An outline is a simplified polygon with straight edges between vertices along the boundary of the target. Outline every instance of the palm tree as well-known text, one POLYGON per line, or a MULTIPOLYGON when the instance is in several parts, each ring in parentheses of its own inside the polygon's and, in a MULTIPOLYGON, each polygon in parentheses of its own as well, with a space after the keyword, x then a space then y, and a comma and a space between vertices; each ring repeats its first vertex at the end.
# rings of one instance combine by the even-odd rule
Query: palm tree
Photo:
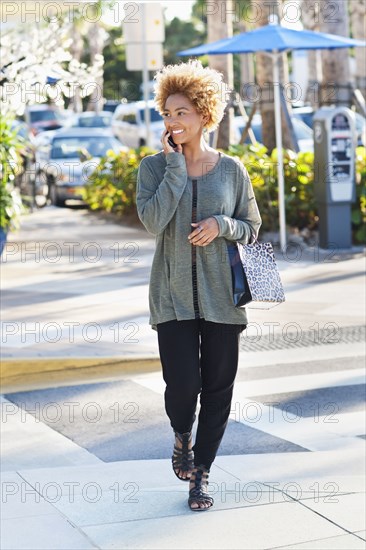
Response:
MULTIPOLYGON (((240 54, 240 92, 241 96, 245 98, 245 92, 243 95, 243 87, 249 83, 253 84, 255 80, 254 79, 254 69, 253 54, 250 53, 246 54, 240 54)), ((251 30, 246 21, 241 21, 239 24, 239 32, 242 33, 251 30)))
MULTIPOLYGON (((208 43, 216 41, 233 35, 233 27, 230 12, 232 12, 233 6, 232 0, 228 0, 219 3, 207 1, 207 29, 208 33, 207 38, 208 43), (223 7, 224 11, 220 12, 223 7), (219 10, 217 14, 216 9, 219 10)), ((228 86, 228 91, 233 89, 234 85, 233 64, 233 58, 232 54, 227 54, 223 55, 217 55, 209 56, 209 66, 217 70, 223 74, 224 81, 228 86)), ((233 142, 233 108, 228 106, 223 120, 220 125, 217 143, 217 147, 225 149, 233 142)))
MULTIPOLYGON (((308 82, 308 86, 305 95, 306 100, 310 102, 315 109, 318 105, 318 88, 319 84, 322 80, 322 74, 321 55, 320 50, 307 50, 308 68, 308 73, 309 77, 308 82)), ((320 16, 319 9, 319 0, 302 0, 301 8, 302 18, 302 22, 305 29, 313 31, 319 31, 319 20, 320 16)))
MULTIPOLYGON (((96 16, 96 21, 89 23, 88 33, 88 37, 90 57, 90 63, 92 64, 101 59, 103 53, 104 45, 108 35, 100 23, 100 16, 103 9, 102 0, 98 0, 95 4, 92 5, 94 16, 96 16)), ((87 110, 91 110, 98 111, 102 109, 103 105, 103 72, 97 78, 97 85, 96 87, 90 96, 89 101, 87 106, 87 110)))
MULTIPOLYGON (((72 55, 73 59, 80 63, 84 47, 83 32, 85 24, 83 19, 78 10, 73 9, 72 18, 72 25, 70 31, 72 41, 70 47, 70 51, 72 55)), ((80 91, 80 86, 76 87, 74 95, 70 99, 70 101, 68 109, 72 110, 76 113, 83 112, 83 106, 80 91)))
MULTIPOLYGON (((351 102, 351 93, 348 87, 351 83, 350 78, 349 53, 348 49, 338 49, 336 50, 322 50, 322 64, 323 76, 321 97, 322 103, 341 103, 349 105, 351 102)), ((320 17, 320 29, 322 32, 349 37, 348 3, 343 0, 333 0, 328 6, 333 9, 331 14, 328 7, 326 13, 323 9, 322 17, 320 17)))
MULTIPOLYGON (((349 6, 352 29, 352 36, 354 39, 365 40, 366 18, 365 0, 349 0, 349 6)), ((354 50, 356 63, 355 86, 361 90, 362 94, 366 97, 366 48, 355 48, 354 50)))
MULTIPOLYGON (((273 83, 272 60, 270 56, 264 53, 256 53, 256 72, 257 82, 260 91, 261 101, 260 105, 262 121, 262 140, 265 146, 271 151, 275 148, 276 144, 275 133, 275 122, 273 92, 273 83)), ((268 8, 269 4, 268 0, 255 0, 256 10, 259 16, 255 26, 260 27, 268 24, 268 8)), ((288 64, 286 54, 283 54, 280 59, 280 83, 284 84, 289 81, 288 72, 288 64)), ((288 132, 286 120, 281 109, 282 115, 283 147, 288 148, 293 148, 290 132, 288 132)), ((280 12, 279 8, 281 3, 274 1, 271 5, 274 14, 279 17, 280 12)))

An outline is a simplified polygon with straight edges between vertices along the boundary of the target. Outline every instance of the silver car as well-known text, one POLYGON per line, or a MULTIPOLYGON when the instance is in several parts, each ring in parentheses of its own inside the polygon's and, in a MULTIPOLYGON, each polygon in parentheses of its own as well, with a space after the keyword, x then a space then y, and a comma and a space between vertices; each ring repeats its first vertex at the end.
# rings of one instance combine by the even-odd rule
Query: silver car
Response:
POLYGON ((86 184, 90 175, 97 167, 101 158, 106 154, 109 149, 117 153, 129 150, 107 129, 93 128, 92 130, 87 128, 72 128, 55 131, 48 145, 48 160, 43 159, 42 174, 48 184, 48 195, 53 205, 62 207, 68 199, 83 200, 78 188, 86 184))

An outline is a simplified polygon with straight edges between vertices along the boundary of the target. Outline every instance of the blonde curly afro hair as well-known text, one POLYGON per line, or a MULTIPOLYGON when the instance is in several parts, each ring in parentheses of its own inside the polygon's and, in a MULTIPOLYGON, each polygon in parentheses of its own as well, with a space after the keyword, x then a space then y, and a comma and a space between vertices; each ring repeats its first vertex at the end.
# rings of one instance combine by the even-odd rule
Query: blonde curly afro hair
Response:
POLYGON ((227 104, 225 97, 228 89, 222 79, 223 75, 219 72, 208 67, 204 68, 199 60, 189 60, 189 62, 172 65, 167 65, 155 74, 154 78, 156 82, 154 87, 155 97, 155 101, 158 111, 162 115, 164 111, 167 98, 173 94, 183 94, 194 105, 198 113, 208 118, 205 126, 209 132, 214 130, 219 124, 223 117, 225 108, 227 104))

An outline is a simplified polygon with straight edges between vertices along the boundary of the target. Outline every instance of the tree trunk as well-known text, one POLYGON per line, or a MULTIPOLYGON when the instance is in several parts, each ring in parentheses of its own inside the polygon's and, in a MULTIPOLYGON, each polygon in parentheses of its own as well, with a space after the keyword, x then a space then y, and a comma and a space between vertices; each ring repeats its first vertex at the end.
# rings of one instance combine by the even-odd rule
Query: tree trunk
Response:
MULTIPOLYGON (((95 63, 98 56, 102 56, 104 47, 104 43, 106 34, 104 30, 97 21, 92 23, 89 28, 88 35, 90 55, 90 64, 92 65, 95 63)), ((87 110, 91 110, 97 112, 103 109, 103 73, 96 80, 97 85, 90 96, 87 106, 87 110)))
MULTIPOLYGON (((76 18, 74 13, 73 21, 71 29, 71 34, 72 42, 70 48, 71 53, 74 59, 80 62, 84 45, 84 42, 80 30, 80 21, 76 18)), ((70 99, 69 109, 71 108, 76 113, 83 112, 83 107, 79 85, 76 86, 74 95, 70 99)))
MULTIPOLYGON (((322 50, 322 63, 323 75, 321 97, 322 104, 337 104, 350 105, 351 101, 350 90, 346 88, 351 85, 349 62, 349 52, 346 47, 345 49, 327 50, 322 50)), ((320 18, 320 29, 322 32, 349 37, 348 6, 346 0, 327 0, 324 5, 320 18)))
MULTIPOLYGON (((306 102, 309 102, 314 108, 318 108, 319 100, 318 96, 319 92, 319 85, 322 81, 321 50, 307 50, 308 62, 308 84, 307 89, 304 94, 306 102)), ((302 0, 301 9, 303 26, 306 30, 319 31, 320 10, 319 9, 319 0, 302 0)))
MULTIPOLYGON (((352 32, 352 38, 360 40, 365 40, 366 18, 366 7, 365 0, 349 0, 349 4, 352 32)), ((362 94, 366 97, 366 48, 359 47, 354 49, 356 65, 355 70, 355 86, 361 90, 362 94)))
MULTIPOLYGON (((275 128, 273 74, 273 70, 272 59, 266 54, 257 52, 256 57, 256 62, 257 82, 261 99, 261 103, 260 107, 262 120, 262 140, 264 144, 270 152, 276 147, 275 128)), ((257 12, 261 15, 256 23, 258 27, 267 25, 269 12, 279 16, 279 9, 280 3, 276 0, 255 0, 257 12)), ((280 82, 275 85, 285 85, 288 81, 288 64, 286 54, 280 57, 280 82)), ((286 120, 281 109, 282 117, 282 139, 284 148, 293 148, 292 140, 287 128, 286 120)))
MULTIPOLYGON (((210 2, 207 0, 207 19, 208 43, 224 38, 233 36, 232 14, 233 6, 232 0, 216 2, 210 2)), ((217 55, 209 56, 209 66, 217 70, 223 74, 223 79, 227 86, 227 98, 231 97, 231 91, 234 87, 233 64, 233 58, 232 54, 226 54, 224 55, 217 55)), ((233 129, 233 121, 234 111, 232 107, 227 107, 224 117, 219 128, 217 147, 227 149, 234 140, 233 129)))
MULTIPOLYGON (((247 100, 248 92, 244 87, 248 84, 254 84, 255 82, 254 67, 253 54, 240 54, 240 95, 243 101, 247 100)), ((242 33, 248 30, 248 26, 243 20, 239 24, 239 32, 242 33)))

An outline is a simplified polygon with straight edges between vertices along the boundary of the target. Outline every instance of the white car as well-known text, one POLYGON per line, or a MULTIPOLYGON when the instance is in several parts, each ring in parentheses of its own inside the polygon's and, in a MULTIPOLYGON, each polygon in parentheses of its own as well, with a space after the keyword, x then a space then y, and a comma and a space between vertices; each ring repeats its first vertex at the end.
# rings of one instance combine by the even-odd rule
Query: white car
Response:
MULTIPOLYGON (((113 114, 111 127, 114 134, 119 138, 122 143, 131 148, 137 148, 147 144, 147 133, 145 121, 145 101, 138 101, 136 102, 121 104, 118 106, 113 114)), ((150 126, 152 147, 161 151, 161 136, 165 127, 162 117, 155 108, 155 104, 153 100, 149 100, 148 105, 150 112, 150 126)))
MULTIPOLYGON (((313 152, 314 148, 313 137, 313 131, 302 121, 292 116, 292 119, 294 130, 298 143, 300 152, 313 152)), ((260 143, 262 143, 262 120, 260 114, 255 114, 252 120, 251 127, 254 133, 256 140, 260 143)), ((238 144, 243 130, 246 124, 243 116, 234 117, 235 144, 238 144)), ((247 135, 245 143, 250 143, 249 137, 247 135)))

